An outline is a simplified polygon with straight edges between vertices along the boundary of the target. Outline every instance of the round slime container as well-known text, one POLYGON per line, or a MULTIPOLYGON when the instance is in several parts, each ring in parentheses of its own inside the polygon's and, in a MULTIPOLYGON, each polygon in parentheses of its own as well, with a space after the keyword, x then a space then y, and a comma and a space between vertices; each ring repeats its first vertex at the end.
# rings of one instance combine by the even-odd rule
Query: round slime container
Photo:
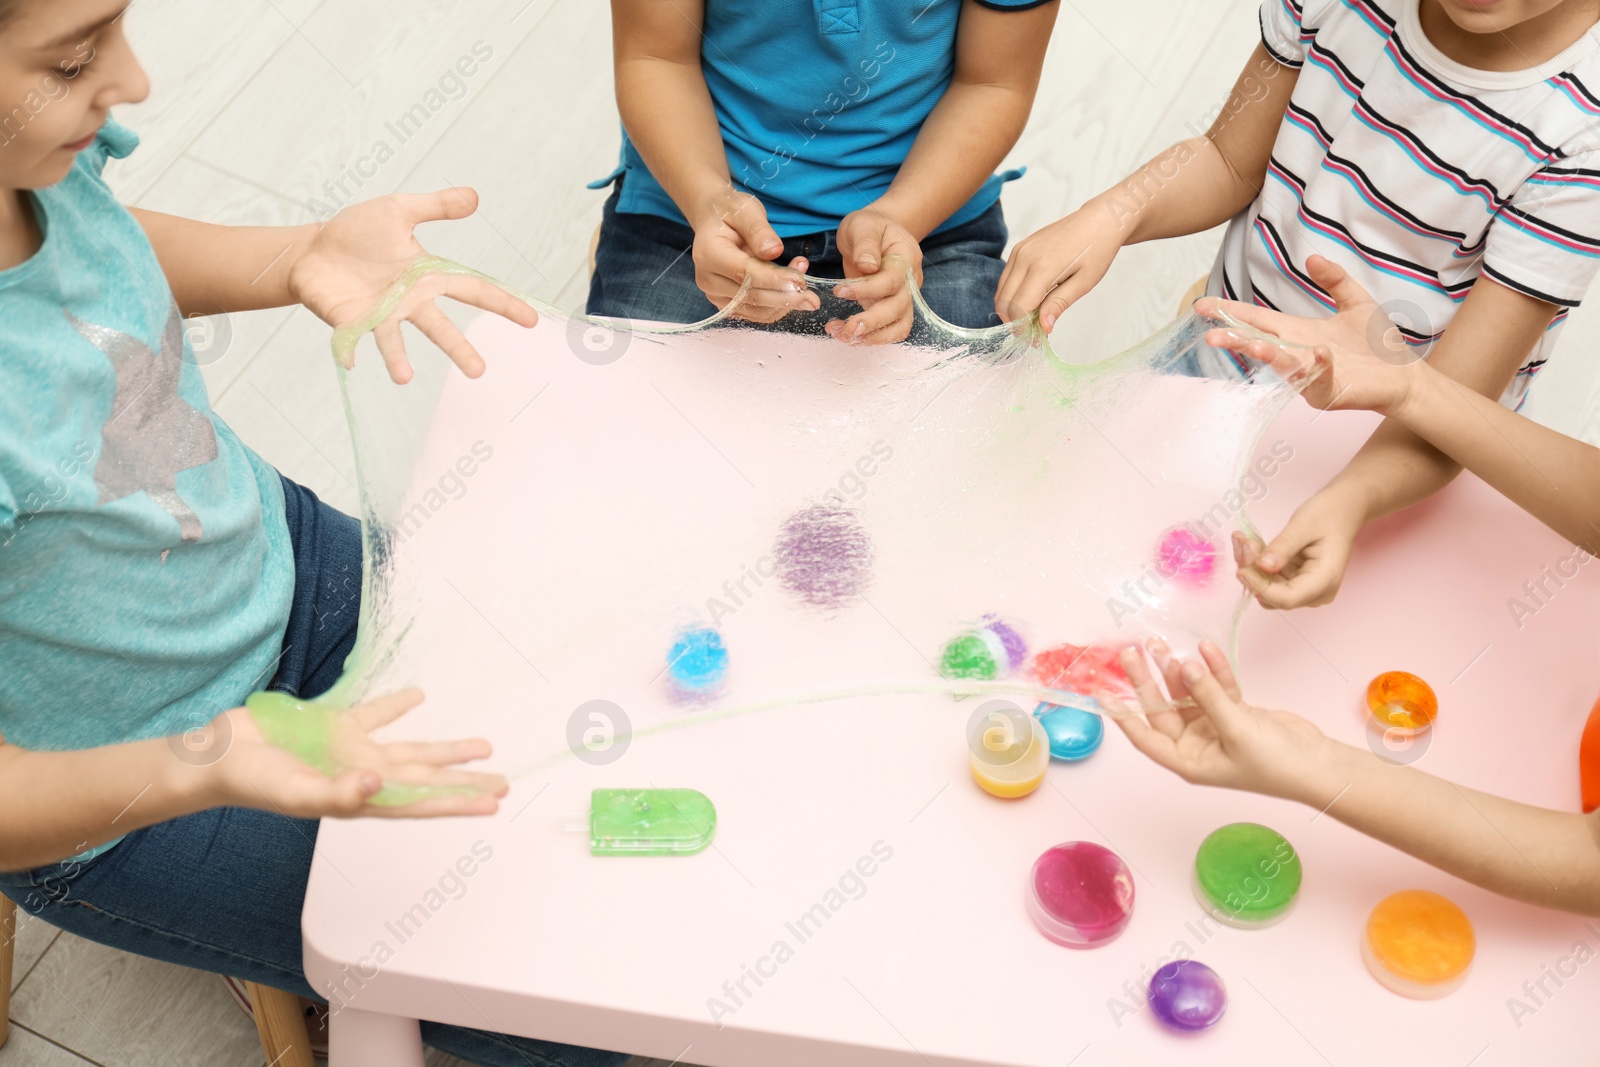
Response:
POLYGON ((1011 799, 1031 794, 1043 782, 1050 758, 1049 740, 1040 721, 1006 701, 991 701, 976 709, 968 722, 967 735, 971 773, 979 786, 994 796, 1011 799))
POLYGON ((1226 989, 1219 975, 1207 965, 1193 960, 1176 960, 1163 967, 1152 977, 1148 987, 1149 1003, 1157 1019, 1169 1028, 1182 1032, 1194 1032, 1207 1029, 1221 1019, 1226 1007, 1226 989))
POLYGON ((1100 715, 1079 708, 1040 703, 1033 713, 1043 727, 1048 738, 1049 752, 1052 758, 1070 762, 1084 759, 1100 748, 1104 735, 1104 723, 1100 715))
POLYGON ((1098 947, 1116 938, 1130 921, 1134 900, 1134 883, 1128 866, 1114 852, 1091 842, 1076 841, 1060 844, 1044 852, 1035 862, 1030 874, 1026 901, 1028 913, 1042 934, 1054 942, 1074 948, 1098 947))
POLYGON ((1438 712, 1437 698, 1431 687, 1421 677, 1402 671, 1389 671, 1379 675, 1370 682, 1366 692, 1366 703, 1369 714, 1381 729, 1403 736, 1411 736, 1429 729, 1438 712))
POLYGON ((1303 872, 1300 858, 1285 837, 1263 825, 1243 822, 1224 826, 1207 835, 1196 854, 1193 884, 1196 897, 1212 916, 1226 924, 1245 929, 1264 927, 1279 921, 1287 914, 1301 886, 1303 872))
POLYGON ((1394 993, 1417 999, 1434 999, 1448 995, 1462 984, 1475 954, 1475 937, 1472 924, 1459 907, 1441 895, 1426 890, 1405 890, 1388 896, 1371 911, 1362 939, 1362 958, 1375 978, 1394 993))

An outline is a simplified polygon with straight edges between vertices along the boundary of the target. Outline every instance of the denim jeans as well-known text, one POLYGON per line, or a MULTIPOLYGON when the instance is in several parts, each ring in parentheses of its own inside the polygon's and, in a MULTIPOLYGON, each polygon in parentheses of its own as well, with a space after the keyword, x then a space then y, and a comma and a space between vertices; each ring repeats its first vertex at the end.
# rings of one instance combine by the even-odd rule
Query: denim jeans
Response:
MULTIPOLYGON (((686 225, 660 216, 616 212, 619 191, 614 190, 605 204, 586 313, 616 318, 691 323, 710 317, 716 310, 696 284, 692 255, 693 230, 686 225)), ((923 239, 923 298, 936 315, 955 325, 975 329, 1000 323, 993 309, 1008 234, 999 201, 974 219, 923 239)), ((834 231, 785 238, 779 264, 801 255, 810 260, 810 275, 835 279, 847 276, 834 231)))
MULTIPOLYGON (((136 954, 316 997, 303 972, 300 919, 319 823, 251 809, 213 808, 132 832, 110 850, 86 861, 68 861, 22 872, 0 874, 0 889, 29 913, 78 936, 136 954)), ((296 587, 275 688, 308 698, 328 689, 337 678, 354 641, 360 601, 361 549, 359 522, 321 503, 312 492, 285 479, 286 514, 295 555, 296 587)), ((495 1067, 613 1067, 628 1056, 423 1021, 423 1041, 467 1061, 495 1067)))

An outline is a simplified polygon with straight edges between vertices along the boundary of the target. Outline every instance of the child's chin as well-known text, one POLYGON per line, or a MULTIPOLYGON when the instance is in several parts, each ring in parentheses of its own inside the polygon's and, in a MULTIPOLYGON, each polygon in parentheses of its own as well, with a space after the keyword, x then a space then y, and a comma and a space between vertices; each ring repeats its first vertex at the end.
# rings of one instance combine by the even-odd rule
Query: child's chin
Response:
POLYGON ((1450 21, 1460 30, 1474 34, 1485 34, 1502 32, 1504 18, 1498 18, 1494 8, 1477 8, 1455 3, 1445 3, 1443 6, 1450 21))
POLYGON ((51 154, 50 158, 42 162, 29 173, 20 177, 13 187, 35 190, 46 188, 57 184, 66 178, 71 171, 79 153, 63 150, 51 154))

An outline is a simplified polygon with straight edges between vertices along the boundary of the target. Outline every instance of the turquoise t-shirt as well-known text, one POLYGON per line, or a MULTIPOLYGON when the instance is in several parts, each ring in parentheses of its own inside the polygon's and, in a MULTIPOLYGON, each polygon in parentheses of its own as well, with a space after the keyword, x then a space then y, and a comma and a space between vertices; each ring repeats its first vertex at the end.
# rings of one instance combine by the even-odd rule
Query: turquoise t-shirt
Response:
MULTIPOLYGON (((705 0, 701 65, 718 121, 734 186, 760 199, 776 232, 783 237, 834 230, 844 216, 881 196, 892 182, 929 114, 947 90, 954 73, 958 22, 963 0, 811 0, 811 4, 774 4, 772 0, 705 0)), ((624 130, 619 171, 623 178, 617 211, 686 220, 649 170, 624 130)), ((1022 175, 1020 169, 992 177, 935 232, 971 221, 996 202, 1003 182, 1022 175)), ((978 0, 986 7, 1010 11, 1037 7, 1048 0, 978 0)))
POLYGON ((65 750, 178 734, 201 725, 272 681, 289 612, 295 573, 279 476, 215 415, 163 271, 141 227, 114 197, 101 175, 107 159, 127 156, 139 143, 133 133, 109 121, 63 181, 30 197, 44 242, 33 258, 0 274, 0 732, 6 741, 28 749, 65 750))

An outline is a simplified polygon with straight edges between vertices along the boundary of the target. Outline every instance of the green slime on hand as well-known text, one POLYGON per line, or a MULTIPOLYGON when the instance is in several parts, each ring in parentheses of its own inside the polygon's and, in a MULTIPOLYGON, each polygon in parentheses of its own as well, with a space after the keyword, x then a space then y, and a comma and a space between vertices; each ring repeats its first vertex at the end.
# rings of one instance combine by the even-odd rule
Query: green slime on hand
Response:
MULTIPOLYGON (((324 775, 331 777, 353 768, 342 766, 333 754, 341 717, 350 711, 350 680, 356 676, 347 665, 346 672, 331 690, 317 698, 299 699, 285 692, 267 691, 254 693, 247 698, 245 706, 267 742, 287 752, 324 775)), ((385 807, 398 807, 441 796, 474 795, 479 791, 475 787, 463 785, 435 786, 385 781, 383 787, 366 802, 385 807)))

